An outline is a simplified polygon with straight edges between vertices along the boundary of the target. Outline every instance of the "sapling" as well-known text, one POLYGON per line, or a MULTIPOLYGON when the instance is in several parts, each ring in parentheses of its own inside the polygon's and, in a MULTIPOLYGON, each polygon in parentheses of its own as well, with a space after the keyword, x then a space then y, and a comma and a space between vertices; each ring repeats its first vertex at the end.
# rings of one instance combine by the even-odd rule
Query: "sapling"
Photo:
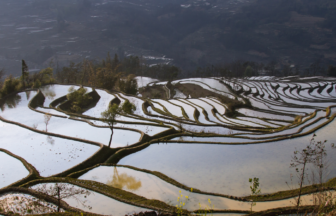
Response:
MULTIPOLYGON (((251 178, 249 178, 249 183, 251 184, 250 188, 251 192, 251 196, 255 196, 261 193, 261 189, 259 189, 260 184, 259 182, 259 178, 254 177, 253 179, 251 178)), ((251 199, 251 206, 250 210, 252 213, 252 209, 256 204, 257 203, 253 201, 253 199, 251 199)))

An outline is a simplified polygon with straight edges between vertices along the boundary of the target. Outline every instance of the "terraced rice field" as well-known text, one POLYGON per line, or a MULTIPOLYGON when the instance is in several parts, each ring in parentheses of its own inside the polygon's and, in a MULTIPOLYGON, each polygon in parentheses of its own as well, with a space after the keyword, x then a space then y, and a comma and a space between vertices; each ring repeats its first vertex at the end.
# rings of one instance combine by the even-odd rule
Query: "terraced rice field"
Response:
MULTIPOLYGON (((294 151, 305 148, 314 134, 316 140, 327 140, 326 148, 327 154, 325 160, 329 162, 328 175, 323 178, 333 189, 336 175, 336 150, 329 145, 336 142, 335 130, 336 126, 336 79, 322 78, 303 79, 292 77, 281 79, 270 77, 257 77, 246 79, 204 78, 191 78, 174 81, 170 84, 153 79, 138 77, 139 87, 161 86, 167 93, 167 99, 144 98, 140 95, 132 96, 120 92, 95 89, 101 99, 92 107, 81 114, 71 113, 62 109, 60 105, 65 101, 70 85, 52 85, 13 94, 0 100, 0 197, 0 201, 17 194, 21 196, 38 197, 32 190, 40 185, 47 184, 62 183, 89 190, 92 195, 77 197, 93 208, 87 208, 71 198, 63 200, 74 210, 113 215, 123 215, 134 212, 154 210, 171 212, 175 211, 176 200, 180 192, 189 197, 184 208, 189 211, 197 211, 200 205, 205 208, 211 198, 212 208, 219 215, 241 215, 249 213, 250 206, 249 197, 250 191, 248 178, 259 177, 262 194, 253 210, 260 211, 292 205, 290 200, 297 194, 288 192, 288 183, 296 170, 289 168, 294 151), (128 100, 136 106, 134 113, 118 115, 111 146, 108 147, 111 132, 107 124, 102 121, 101 113, 114 103, 119 105, 128 100), (47 126, 44 117, 48 112, 52 117, 47 126), (279 191, 285 191, 283 197, 272 194, 279 191), (20 191, 14 187, 25 188, 20 191)), ((307 191, 303 198, 303 205, 313 204, 311 192, 307 191)), ((312 183, 305 180, 304 185, 308 186, 312 183)))

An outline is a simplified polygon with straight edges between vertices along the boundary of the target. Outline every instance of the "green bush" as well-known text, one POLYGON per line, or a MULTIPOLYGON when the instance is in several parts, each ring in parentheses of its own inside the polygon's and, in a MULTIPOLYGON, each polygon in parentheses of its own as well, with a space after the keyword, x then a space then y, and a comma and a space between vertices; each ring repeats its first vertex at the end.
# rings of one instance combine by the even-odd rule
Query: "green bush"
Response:
POLYGON ((131 114, 136 110, 136 106, 127 100, 122 104, 122 110, 124 113, 131 114))

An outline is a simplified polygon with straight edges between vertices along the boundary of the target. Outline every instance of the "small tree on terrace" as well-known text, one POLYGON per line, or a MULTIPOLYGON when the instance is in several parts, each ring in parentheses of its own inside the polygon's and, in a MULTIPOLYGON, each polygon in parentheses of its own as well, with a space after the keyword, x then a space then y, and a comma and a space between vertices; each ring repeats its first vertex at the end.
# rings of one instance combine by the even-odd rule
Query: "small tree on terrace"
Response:
POLYGON ((136 109, 136 106, 128 100, 126 100, 122 105, 121 112, 125 114, 133 114, 136 109))
MULTIPOLYGON (((253 179, 251 178, 249 178, 249 183, 251 184, 250 188, 251 192, 251 196, 255 196, 261 193, 261 190, 259 188, 260 183, 259 182, 259 178, 254 177, 253 179)), ((252 214, 252 209, 256 204, 257 203, 252 200, 254 199, 251 199, 251 205, 250 210, 252 214)))
POLYGON ((127 100, 121 105, 121 109, 117 104, 114 104, 105 111, 101 113, 102 119, 102 121, 108 124, 111 130, 111 135, 109 143, 109 148, 111 145, 112 139, 114 131, 114 126, 117 122, 116 118, 121 114, 132 114, 136 109, 135 105, 127 100))
POLYGON ((114 131, 113 130, 116 123, 116 119, 119 114, 121 110, 117 104, 114 104, 105 111, 101 113, 102 119, 102 121, 108 124, 111 130, 111 134, 109 144, 109 148, 111 145, 112 139, 114 131))

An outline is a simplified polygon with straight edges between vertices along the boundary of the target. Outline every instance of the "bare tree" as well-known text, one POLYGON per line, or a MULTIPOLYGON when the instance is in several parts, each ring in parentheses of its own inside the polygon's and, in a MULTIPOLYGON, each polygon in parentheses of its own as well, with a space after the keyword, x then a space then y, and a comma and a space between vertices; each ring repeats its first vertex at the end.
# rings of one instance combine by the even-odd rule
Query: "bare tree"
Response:
POLYGON ((44 115, 44 122, 46 125, 46 132, 48 132, 47 127, 52 116, 48 113, 44 115))
POLYGON ((324 165, 320 163, 322 162, 323 164, 323 157, 325 156, 325 152, 324 145, 327 141, 322 142, 320 141, 316 142, 314 137, 317 136, 314 134, 310 141, 309 145, 305 148, 300 151, 294 151, 294 155, 292 158, 292 162, 289 166, 296 168, 296 172, 298 173, 299 179, 299 194, 298 198, 296 202, 297 210, 299 213, 300 202, 302 190, 302 188, 306 174, 306 168, 307 164, 311 163, 321 167, 324 165))

